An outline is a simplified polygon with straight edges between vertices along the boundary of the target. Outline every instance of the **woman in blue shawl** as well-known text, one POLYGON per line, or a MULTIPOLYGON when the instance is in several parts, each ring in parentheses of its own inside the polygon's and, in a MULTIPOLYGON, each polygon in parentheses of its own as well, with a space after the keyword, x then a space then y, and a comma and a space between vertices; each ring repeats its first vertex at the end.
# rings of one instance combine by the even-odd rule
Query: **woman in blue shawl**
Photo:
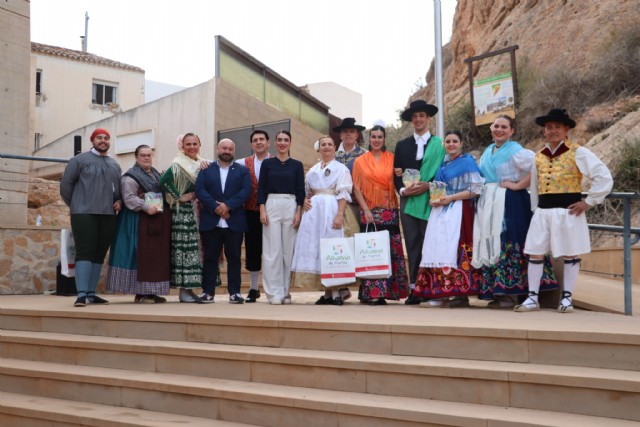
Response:
POLYGON ((467 296, 479 294, 479 286, 472 281, 472 269, 471 265, 474 210, 474 200, 481 192, 484 180, 474 158, 468 154, 462 154, 462 139, 459 131, 449 131, 445 136, 444 145, 447 154, 431 185, 431 197, 430 204, 432 208, 425 235, 422 252, 422 257, 415 290, 419 297, 430 299, 420 305, 427 307, 441 307, 447 303, 452 307, 468 306, 467 296), (441 186, 446 185, 446 192, 439 195, 436 187, 441 186), (457 297, 450 301, 448 297, 457 297))
MULTIPOLYGON (((513 308, 519 295, 526 295, 528 291, 527 272, 527 259, 523 252, 526 236, 532 216, 530 198, 527 190, 531 177, 531 170, 535 154, 510 139, 515 131, 515 120, 506 115, 500 115, 491 126, 493 143, 486 148, 480 160, 480 170, 485 179, 485 185, 479 200, 474 224, 473 253, 472 266, 477 269, 473 276, 474 284, 480 287, 480 299, 489 300, 489 308, 513 308)), ((557 287, 551 266, 547 259, 545 263, 540 290, 549 290, 557 287)))

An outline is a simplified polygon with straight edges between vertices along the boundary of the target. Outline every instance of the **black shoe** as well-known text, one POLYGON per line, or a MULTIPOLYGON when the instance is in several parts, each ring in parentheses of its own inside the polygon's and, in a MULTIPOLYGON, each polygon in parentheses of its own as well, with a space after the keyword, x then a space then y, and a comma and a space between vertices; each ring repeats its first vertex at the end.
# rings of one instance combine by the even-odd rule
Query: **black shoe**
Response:
POLYGON ((88 302, 91 304, 101 304, 106 305, 110 302, 96 295, 93 296, 87 297, 88 302))
POLYGON ((261 298, 260 297, 260 293, 259 290, 254 289, 250 289, 246 299, 246 303, 255 303, 257 299, 261 298))
POLYGON ((448 301, 448 307, 451 308, 467 308, 471 306, 467 297, 454 297, 448 301))
POLYGON ((386 305, 387 303, 385 299, 383 298, 377 298, 379 299, 371 300, 369 303, 369 305, 373 306, 386 305))
POLYGON ((332 299, 330 298, 325 298, 325 296, 323 295, 316 301, 315 305, 331 305, 332 303, 332 299))
POLYGON ((412 291, 408 298, 405 300, 405 304, 408 305, 416 305, 420 304, 423 300, 422 298, 417 297, 413 291, 412 291))
POLYGON ((332 299, 331 302, 332 305, 342 306, 344 304, 343 299, 339 296, 337 297, 332 299))
POLYGON ((85 307, 86 305, 86 296, 81 296, 83 297, 78 297, 74 304, 75 307, 85 307))

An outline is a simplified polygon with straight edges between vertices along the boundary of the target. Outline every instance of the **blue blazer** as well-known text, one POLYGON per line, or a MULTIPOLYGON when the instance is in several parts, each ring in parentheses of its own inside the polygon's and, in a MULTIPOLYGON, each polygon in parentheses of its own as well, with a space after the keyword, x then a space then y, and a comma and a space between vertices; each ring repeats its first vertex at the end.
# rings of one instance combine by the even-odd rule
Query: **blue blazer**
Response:
POLYGON ((225 203, 230 208, 230 217, 226 220, 230 230, 242 232, 247 231, 247 224, 243 204, 251 195, 251 178, 247 168, 233 161, 230 166, 223 193, 220 175, 220 166, 216 163, 212 163, 209 167, 198 174, 196 182, 196 195, 202 205, 199 228, 200 232, 214 230, 221 218, 214 212, 220 203, 225 203))

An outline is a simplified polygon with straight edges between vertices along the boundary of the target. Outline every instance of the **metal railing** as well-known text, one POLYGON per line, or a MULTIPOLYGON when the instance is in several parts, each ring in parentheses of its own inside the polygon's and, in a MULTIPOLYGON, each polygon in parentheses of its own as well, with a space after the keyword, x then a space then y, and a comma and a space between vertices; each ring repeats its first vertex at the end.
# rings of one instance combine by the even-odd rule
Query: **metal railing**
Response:
POLYGON ((49 162, 64 163, 68 163, 70 159, 58 158, 41 157, 31 156, 17 155, 0 153, 0 158, 13 159, 23 160, 42 161, 49 162))
POLYGON ((640 240, 640 228, 636 227, 631 227, 631 201, 640 199, 640 194, 633 192, 612 192, 606 198, 621 199, 623 204, 623 225, 619 226, 592 224, 588 225, 590 230, 618 233, 622 233, 623 239, 623 251, 624 257, 623 261, 624 269, 623 277, 624 281, 624 299, 625 315, 632 315, 632 285, 631 276, 632 272, 631 257, 631 247, 640 240))

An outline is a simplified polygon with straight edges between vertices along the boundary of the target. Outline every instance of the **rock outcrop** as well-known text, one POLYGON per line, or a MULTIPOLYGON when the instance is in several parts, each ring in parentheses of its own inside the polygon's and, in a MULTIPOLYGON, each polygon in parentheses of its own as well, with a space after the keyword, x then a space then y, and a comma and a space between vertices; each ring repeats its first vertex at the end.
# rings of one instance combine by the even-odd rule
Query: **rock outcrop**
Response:
MULTIPOLYGON (((535 70, 540 72, 556 67, 570 67, 576 70, 587 68, 596 62, 604 46, 614 38, 618 30, 637 25, 640 17, 640 2, 636 0, 496 0, 489 2, 473 0, 458 0, 450 43, 443 50, 445 105, 452 105, 468 94, 468 67, 464 59, 517 44, 516 58, 518 62, 525 61, 535 70)), ((474 62, 473 73, 475 79, 486 77, 510 70, 508 55, 500 55, 486 60, 474 62)), ((426 75, 427 86, 411 97, 434 100, 434 64, 426 75)))

